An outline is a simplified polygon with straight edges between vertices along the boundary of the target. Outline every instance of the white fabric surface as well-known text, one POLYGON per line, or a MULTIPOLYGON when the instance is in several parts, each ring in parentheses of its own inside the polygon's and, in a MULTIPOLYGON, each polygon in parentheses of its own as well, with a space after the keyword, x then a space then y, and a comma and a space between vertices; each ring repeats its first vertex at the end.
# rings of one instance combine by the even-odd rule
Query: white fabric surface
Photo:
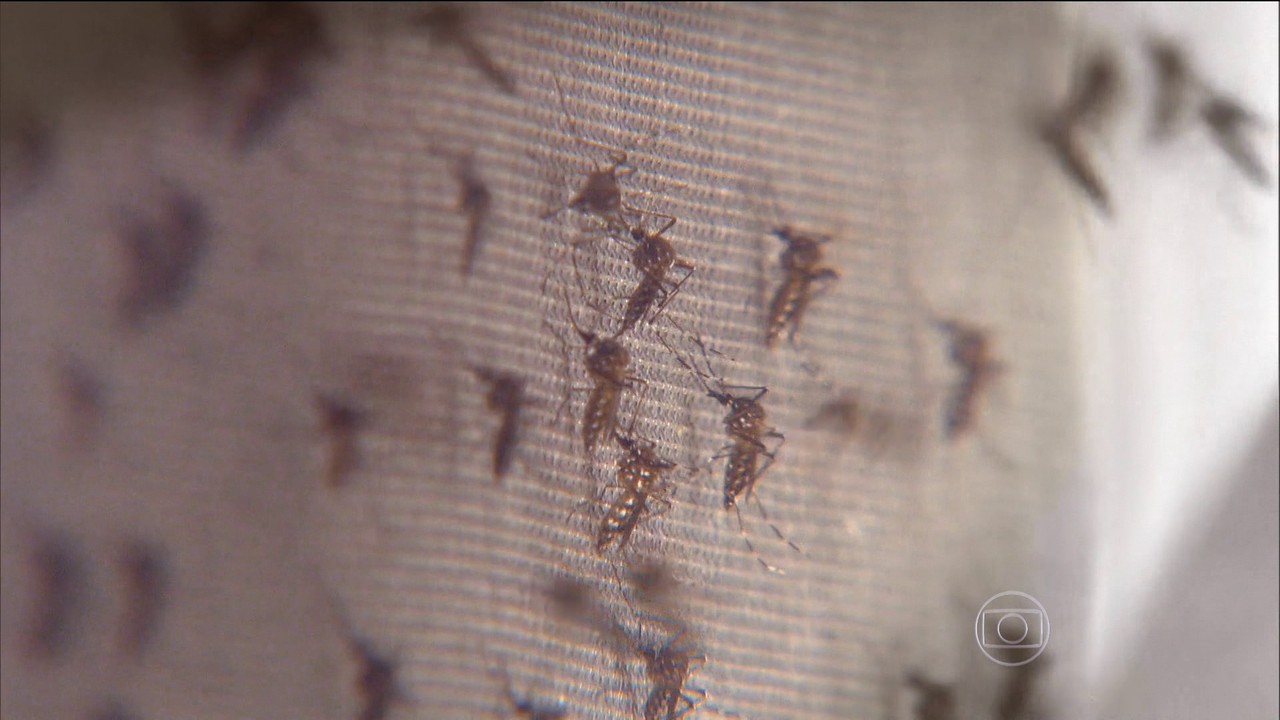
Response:
MULTIPOLYGON (((985 598, 1008 589, 1035 594, 1055 621, 1038 707, 1057 718, 1145 705, 1115 683, 1140 640, 1101 649, 1122 619, 1157 600, 1118 610, 1134 568, 1167 565, 1142 548, 1196 501, 1143 502, 1141 493, 1174 464, 1211 474, 1249 434, 1240 419, 1274 401, 1275 275, 1252 274, 1276 253, 1257 191, 1204 191, 1205 210, 1249 237, 1187 238, 1187 267, 1204 268, 1235 240, 1246 249, 1203 285, 1231 285, 1242 324, 1175 352, 1211 348, 1213 362, 1270 327, 1266 351, 1221 377, 1231 399, 1212 423, 1222 449, 1194 462, 1127 463, 1116 445, 1151 460, 1172 436, 1129 436, 1147 427, 1134 404, 1190 384, 1186 374, 1150 375, 1164 358, 1133 336, 1104 342, 1149 316, 1121 314, 1159 249, 1160 224, 1130 229, 1189 175, 1135 165, 1122 144, 1102 155, 1120 207, 1116 225, 1101 225, 1031 131, 1029 118, 1064 94, 1082 41, 1112 16, 1081 19, 1048 6, 500 6, 467 17, 469 33, 515 81, 515 94, 502 93, 459 48, 410 27, 411 7, 325 8, 332 53, 313 68, 314 86, 259 148, 237 154, 226 140, 227 110, 186 72, 171 11, 111 8, 71 13, 4 6, 4 152, 21 161, 24 117, 51 129, 49 162, 6 162, 3 205, 3 326, 0 678, 6 718, 82 717, 114 698, 139 718, 350 718, 361 712, 348 636, 354 632, 398 663, 401 692, 388 717, 503 717, 513 713, 494 668, 505 668, 522 698, 563 700, 572 717, 632 716, 648 685, 634 662, 625 676, 598 629, 557 617, 546 592, 556 577, 580 578, 601 592, 607 609, 634 627, 607 562, 593 554, 590 515, 568 513, 612 476, 613 450, 589 461, 577 430, 581 392, 557 415, 568 388, 586 382, 562 290, 581 324, 599 322, 579 296, 566 248, 591 225, 569 212, 543 221, 607 155, 575 141, 555 90, 558 78, 575 125, 589 139, 618 147, 657 133, 633 154, 627 201, 680 219, 668 237, 697 268, 666 314, 725 354, 712 361, 729 382, 767 385, 770 420, 788 439, 758 490, 774 521, 804 552, 779 543, 750 504, 742 509, 755 546, 787 575, 764 573, 720 503, 723 414, 648 328, 629 341, 636 373, 649 383, 635 428, 681 465, 672 510, 641 525, 625 558, 664 557, 678 582, 671 602, 708 660, 690 679, 715 708, 747 717, 910 717, 909 671, 955 685, 960 717, 987 717, 1009 674, 977 652, 972 619, 985 598), (136 328, 121 326, 116 303, 128 270, 118 236, 121 215, 156 209, 174 186, 203 199, 211 236, 185 299, 136 328), (47 527, 71 534, 90 566, 78 640, 59 663, 33 663, 21 646, 32 607, 30 539, 47 527), (834 237, 826 256, 842 277, 812 306, 797 344, 769 352, 761 345, 762 309, 779 276, 771 227, 784 222, 834 237), (173 578, 153 647, 136 663, 117 658, 108 631, 122 610, 109 548, 131 534, 167 547, 173 578), (1004 368, 982 403, 975 432, 953 444, 941 438, 940 410, 955 377, 934 320, 953 316, 989 329, 1004 368), (525 375, 530 399, 514 471, 494 484, 490 442, 498 424, 470 367, 480 363, 525 375), (345 487, 328 488, 316 394, 348 398, 368 416, 355 441, 359 459, 345 487), (472 278, 462 278, 456 161, 467 153, 494 196, 472 278), (818 407, 837 393, 854 393, 887 430, 850 437, 805 425, 818 407), (103 387, 88 434, 70 436, 62 365, 81 362, 103 387), (1111 518, 1136 504, 1149 508, 1153 535, 1111 518)), ((589 292, 617 309, 633 273, 618 244, 601 241, 579 253, 589 292)), ((1219 168, 1213 183, 1239 183, 1215 149, 1204 142, 1171 155, 1219 168)), ((1269 81, 1253 77, 1232 88, 1261 108, 1274 107, 1248 91, 1269 81)))

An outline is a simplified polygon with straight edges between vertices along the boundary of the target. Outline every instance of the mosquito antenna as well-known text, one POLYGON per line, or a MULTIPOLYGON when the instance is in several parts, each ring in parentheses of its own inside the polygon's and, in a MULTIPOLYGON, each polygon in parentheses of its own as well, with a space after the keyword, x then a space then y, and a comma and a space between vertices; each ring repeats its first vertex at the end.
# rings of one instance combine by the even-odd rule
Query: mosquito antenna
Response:
POLYGON ((558 75, 553 74, 553 81, 556 88, 560 107, 564 116, 570 127, 572 135, 578 140, 583 141, 584 139, 577 127, 576 122, 573 117, 568 108, 565 94, 558 75))

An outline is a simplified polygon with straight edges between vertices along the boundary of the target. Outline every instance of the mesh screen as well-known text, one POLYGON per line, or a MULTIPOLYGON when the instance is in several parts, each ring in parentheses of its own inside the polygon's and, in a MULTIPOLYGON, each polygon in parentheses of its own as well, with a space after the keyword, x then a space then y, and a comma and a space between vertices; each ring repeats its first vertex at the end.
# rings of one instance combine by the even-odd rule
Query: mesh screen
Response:
MULTIPOLYGON (((80 716, 113 698, 143 717, 352 717, 362 712, 349 638, 355 634, 396 663, 398 692, 387 717, 503 717, 516 711, 507 693, 583 717, 638 716, 649 687, 640 658, 590 617, 558 614, 549 589, 565 580, 584 584, 634 644, 662 643, 681 625, 706 660, 687 685, 707 693, 699 714, 756 717, 908 717, 913 700, 903 678, 913 670, 964 683, 963 713, 987 712, 1000 686, 999 668, 973 661, 973 612, 989 594, 1028 579, 1034 515, 1071 474, 1075 433, 1074 280, 1082 249, 1077 199, 1028 129, 1032 110, 1063 91, 1071 68, 1059 17, 1039 7, 518 5, 466 9, 463 34, 448 39, 414 26, 420 7, 325 8, 331 52, 313 67, 314 91, 291 106, 268 141, 245 153, 227 149, 227 109, 185 72, 172 14, 116 11, 97 18, 147 60, 117 60, 109 93, 88 82, 16 83, 53 121, 56 156, 26 195, 4 199, 4 576, 23 576, 26 549, 49 528, 69 528, 93 566, 80 643, 54 672, 19 665, 2 680, 13 717, 80 716), (605 238, 599 221, 563 207, 611 154, 599 145, 627 149, 635 171, 620 180, 627 204, 679 220, 665 235, 694 269, 657 319, 622 336, 636 381, 623 390, 618 423, 672 462, 670 508, 643 521, 622 552, 593 551, 602 508, 590 500, 613 480, 621 450, 610 441, 588 456, 579 429, 590 382, 577 330, 611 333, 637 280, 628 242, 605 238), (115 302, 129 267, 115 237, 124 210, 153 210, 173 186, 198 196, 210 215, 209 243, 184 301, 135 328, 121 326, 115 302), (750 501, 738 516, 722 507, 726 409, 706 394, 719 383, 767 387, 768 422, 786 437, 756 494, 788 547, 750 501), (134 534, 165 547, 172 578, 154 643, 141 663, 120 662, 108 631, 123 604, 109 569, 118 539, 134 534), (763 343, 769 300, 784 276, 772 230, 784 224, 830 238, 824 262, 840 274, 813 302, 795 339, 769 351, 763 343), (980 402, 976 428, 954 442, 943 437, 942 409, 957 379, 938 320, 956 317, 989 330, 1003 369, 980 402), (493 481, 493 440, 499 424, 475 367, 517 373, 527 384, 514 465, 502 482, 493 481), (317 418, 316 397, 339 398, 359 411, 349 477, 326 484, 333 441, 317 418), (102 386, 90 437, 67 445, 66 357, 85 365, 102 386), (493 202, 479 226, 472 274, 462 273, 469 218, 459 205, 465 169, 487 186, 493 202), (675 587, 662 603, 644 605, 626 583, 630 568, 654 558, 666 564, 675 587), (855 398, 860 412, 852 429, 819 410, 834 398, 855 398), (509 76, 515 92, 504 92, 467 42, 509 76)), ((4 653, 18 655, 34 593, 5 582, 4 653)), ((67 43, 92 33, 70 22, 67 43)))

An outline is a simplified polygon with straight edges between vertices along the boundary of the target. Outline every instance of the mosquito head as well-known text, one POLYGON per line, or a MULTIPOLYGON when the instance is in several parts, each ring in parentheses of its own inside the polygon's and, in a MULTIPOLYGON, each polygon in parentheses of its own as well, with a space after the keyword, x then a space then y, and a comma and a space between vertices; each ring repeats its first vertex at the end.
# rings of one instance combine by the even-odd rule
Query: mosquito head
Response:
POLYGON ((788 246, 782 255, 782 264, 791 269, 810 269, 815 267, 821 262, 823 253, 822 245, 829 240, 822 238, 814 238, 809 236, 792 234, 788 240, 788 246))

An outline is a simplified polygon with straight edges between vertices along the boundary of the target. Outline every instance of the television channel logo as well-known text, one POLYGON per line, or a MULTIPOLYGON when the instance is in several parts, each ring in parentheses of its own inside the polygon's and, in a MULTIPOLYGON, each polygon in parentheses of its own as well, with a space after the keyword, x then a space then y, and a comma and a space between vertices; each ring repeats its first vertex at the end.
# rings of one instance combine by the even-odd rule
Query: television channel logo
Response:
POLYGON ((1030 595, 1016 591, 1008 591, 993 596, 980 608, 975 621, 975 637, 982 652, 992 661, 1007 667, 1016 667, 1032 662, 1044 651, 1050 636, 1050 625, 1048 615, 1041 603, 1030 595))

